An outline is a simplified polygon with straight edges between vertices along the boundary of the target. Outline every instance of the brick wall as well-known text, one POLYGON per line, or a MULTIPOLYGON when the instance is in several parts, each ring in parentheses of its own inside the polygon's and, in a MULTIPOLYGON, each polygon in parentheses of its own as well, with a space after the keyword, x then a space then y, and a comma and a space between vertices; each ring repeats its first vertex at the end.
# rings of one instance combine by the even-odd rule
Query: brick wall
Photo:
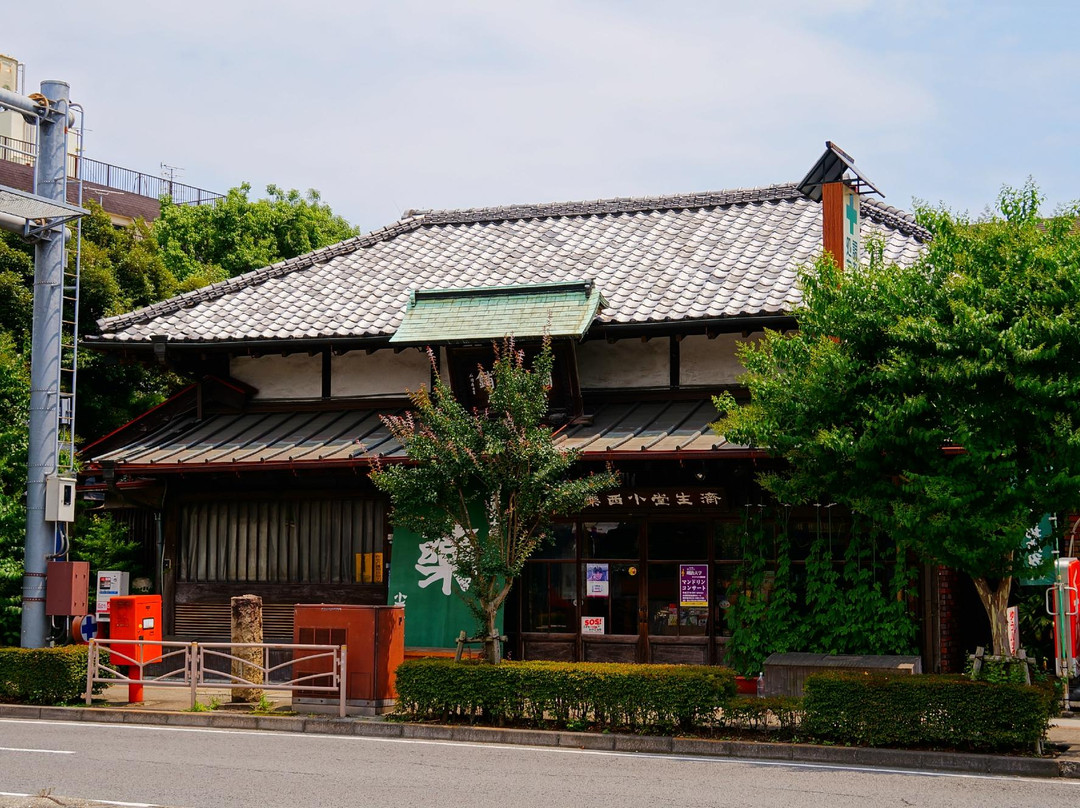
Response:
POLYGON ((961 641, 957 600, 957 589, 959 582, 959 574, 953 570, 943 567, 937 567, 938 582, 939 650, 942 673, 958 673, 964 670, 964 649, 961 641))

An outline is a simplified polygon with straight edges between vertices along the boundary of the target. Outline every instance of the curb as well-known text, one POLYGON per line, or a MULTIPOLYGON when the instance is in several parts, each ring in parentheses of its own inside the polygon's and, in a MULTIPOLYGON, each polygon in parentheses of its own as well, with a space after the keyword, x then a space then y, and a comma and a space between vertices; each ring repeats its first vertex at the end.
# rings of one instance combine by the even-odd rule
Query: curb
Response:
POLYGON ((1043 778, 1080 778, 1080 761, 970 753, 854 747, 840 747, 790 743, 771 743, 691 738, 477 727, 473 726, 395 723, 369 719, 155 711, 116 708, 52 707, 0 704, 0 717, 64 721, 293 732, 584 749, 621 752, 697 756, 904 769, 923 769, 954 773, 970 773, 1043 778))

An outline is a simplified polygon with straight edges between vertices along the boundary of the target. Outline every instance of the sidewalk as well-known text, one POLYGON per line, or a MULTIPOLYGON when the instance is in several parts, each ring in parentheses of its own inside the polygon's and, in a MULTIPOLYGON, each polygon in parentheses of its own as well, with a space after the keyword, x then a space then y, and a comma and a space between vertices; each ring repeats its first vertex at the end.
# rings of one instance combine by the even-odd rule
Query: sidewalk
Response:
MULTIPOLYGON (((1048 751, 1054 750, 1055 756, 1042 758, 969 753, 826 746, 807 744, 714 740, 709 739, 477 727, 473 726, 388 722, 381 717, 344 717, 301 714, 253 714, 249 705, 228 707, 229 689, 199 689, 199 701, 206 706, 213 697, 221 702, 213 711, 191 712, 187 689, 145 686, 143 703, 127 704, 127 686, 113 686, 97 697, 93 707, 42 707, 0 704, 0 717, 277 731, 460 742, 528 745, 691 756, 706 756, 837 765, 975 773, 1028 777, 1057 777, 1080 778, 1080 716, 1055 719, 1050 727, 1048 751), (1069 747, 1057 752, 1058 745, 1069 747)), ((289 694, 267 692, 267 696, 281 711, 290 712, 289 694)))

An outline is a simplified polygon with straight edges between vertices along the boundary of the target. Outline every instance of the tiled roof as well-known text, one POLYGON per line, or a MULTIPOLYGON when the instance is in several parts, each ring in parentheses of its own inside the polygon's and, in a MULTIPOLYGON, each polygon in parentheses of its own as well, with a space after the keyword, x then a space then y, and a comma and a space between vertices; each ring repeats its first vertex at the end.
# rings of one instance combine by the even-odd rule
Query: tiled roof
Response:
MULTIPOLYGON (((508 285, 592 278, 609 304, 597 317, 599 323, 638 324, 788 313, 799 300, 796 271, 821 251, 821 207, 802 196, 792 184, 751 189, 673 196, 446 211, 412 211, 391 226, 125 314, 98 321, 103 334, 94 341, 118 343, 145 342, 157 334, 182 342, 390 337, 399 326, 412 289, 508 285)), ((862 236, 878 235, 884 240, 886 260, 903 263, 914 261, 928 236, 908 214, 878 202, 864 199, 862 236)))
MULTIPOLYGON (((317 463, 321 467, 368 464, 373 456, 402 459, 405 451, 372 410, 337 410, 310 412, 257 412, 210 415, 200 420, 193 411, 90 460, 91 464, 111 463, 119 473, 140 473, 158 471, 216 471, 226 466, 232 469, 270 469, 317 463)), ((582 451, 584 459, 607 459, 651 453, 701 456, 747 454, 752 450, 730 443, 713 432, 710 425, 719 415, 708 400, 600 405, 588 420, 570 425, 555 435, 556 446, 582 451)))

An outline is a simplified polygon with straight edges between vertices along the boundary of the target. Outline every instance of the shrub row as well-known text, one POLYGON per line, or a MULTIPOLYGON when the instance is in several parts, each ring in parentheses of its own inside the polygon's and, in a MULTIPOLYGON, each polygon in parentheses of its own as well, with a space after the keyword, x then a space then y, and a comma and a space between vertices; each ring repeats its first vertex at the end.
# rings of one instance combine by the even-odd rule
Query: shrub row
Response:
POLYGON ((54 704, 76 700, 85 694, 88 653, 88 646, 71 646, 34 649, 12 648, 0 648, 0 701, 37 704, 54 704))
POLYGON ((977 751, 1029 750, 1046 735, 1056 704, 1053 688, 971 680, 963 676, 939 675, 904 676, 829 672, 807 677, 801 731, 814 739, 867 746, 950 748, 977 751))
POLYGON ((725 705, 717 723, 719 727, 732 730, 749 731, 785 737, 793 737, 801 722, 802 714, 801 699, 783 696, 763 698, 752 696, 738 696, 725 705))
POLYGON ((413 718, 552 728, 628 729, 634 731, 667 731, 712 725, 719 711, 735 694, 734 673, 728 669, 706 666, 609 664, 605 663, 509 662, 494 665, 461 663, 438 659, 409 660, 397 669, 398 712, 413 718))

